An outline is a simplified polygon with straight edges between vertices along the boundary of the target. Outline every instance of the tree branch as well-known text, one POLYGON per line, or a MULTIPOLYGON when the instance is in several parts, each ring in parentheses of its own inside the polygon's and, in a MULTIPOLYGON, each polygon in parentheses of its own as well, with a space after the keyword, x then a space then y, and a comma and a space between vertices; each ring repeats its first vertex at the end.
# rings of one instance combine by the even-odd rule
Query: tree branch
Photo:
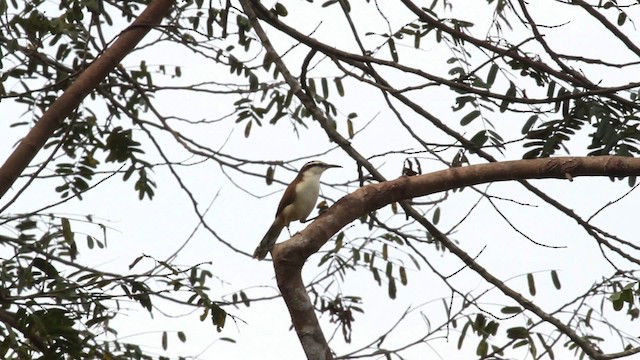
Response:
MULTIPOLYGON (((324 339, 315 314, 301 280, 301 270, 307 258, 318 251, 331 237, 351 222, 368 213, 392 203, 432 194, 450 189, 499 181, 551 178, 564 179, 582 176, 628 176, 640 174, 640 159, 611 156, 601 157, 565 157, 509 161, 448 169, 423 175, 410 177, 404 176, 394 180, 365 186, 342 198, 304 230, 292 238, 274 246, 272 253, 277 280, 292 317, 294 325, 309 359, 327 359, 328 344, 323 357, 319 357, 315 351, 324 339), (311 343, 311 349, 306 347, 311 343)), ((445 245, 470 267, 526 309, 532 312, 545 321, 550 323, 574 342, 588 355, 595 359, 604 358, 589 341, 579 335, 568 326, 544 311, 523 296, 508 287, 498 279, 489 274, 485 269, 454 244, 447 240, 445 245)), ((440 232, 429 224, 423 224, 430 231, 440 232)))
POLYGON ((174 1, 170 0, 154 0, 148 6, 132 24, 122 32, 117 40, 83 72, 79 75, 76 81, 68 87, 65 91, 47 110, 36 124, 0 168, 0 199, 5 194, 54 132, 61 126, 65 118, 69 116, 82 101, 107 75, 126 55, 130 53, 148 32, 152 28, 160 23, 162 19, 168 12, 174 1))

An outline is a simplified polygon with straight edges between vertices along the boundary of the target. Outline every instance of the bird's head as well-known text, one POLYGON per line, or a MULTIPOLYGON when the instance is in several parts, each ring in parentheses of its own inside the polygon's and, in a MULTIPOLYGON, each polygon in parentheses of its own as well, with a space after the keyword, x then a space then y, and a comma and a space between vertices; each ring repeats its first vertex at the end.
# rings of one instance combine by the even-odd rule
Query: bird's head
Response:
POLYGON ((336 165, 328 164, 321 161, 314 160, 307 163, 301 168, 300 173, 301 174, 320 175, 326 170, 330 168, 339 168, 342 166, 336 165))

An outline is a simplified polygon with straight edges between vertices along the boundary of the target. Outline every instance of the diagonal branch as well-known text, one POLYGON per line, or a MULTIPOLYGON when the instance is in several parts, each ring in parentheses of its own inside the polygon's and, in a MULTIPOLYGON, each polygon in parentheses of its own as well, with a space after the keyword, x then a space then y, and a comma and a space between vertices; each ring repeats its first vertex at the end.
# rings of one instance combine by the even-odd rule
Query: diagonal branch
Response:
POLYGON ((130 53, 141 40, 154 26, 158 25, 174 3, 172 0, 153 0, 148 6, 132 24, 122 32, 118 39, 79 76, 47 110, 36 124, 7 159, 0 169, 0 198, 8 191, 15 181, 45 144, 47 140, 63 123, 64 119, 68 117, 82 101, 115 67, 126 55, 130 53))

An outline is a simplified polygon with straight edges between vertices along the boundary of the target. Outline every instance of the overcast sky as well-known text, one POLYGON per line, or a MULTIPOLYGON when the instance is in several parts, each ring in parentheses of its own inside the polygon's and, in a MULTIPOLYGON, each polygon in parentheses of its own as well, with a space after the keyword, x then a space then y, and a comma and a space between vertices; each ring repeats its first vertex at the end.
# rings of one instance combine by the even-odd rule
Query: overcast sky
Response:
MULTIPOLYGON (((549 311, 587 290, 592 283, 613 272, 592 239, 572 221, 546 205, 516 184, 504 183, 478 187, 521 204, 499 200, 499 207, 520 230, 537 242, 558 248, 538 246, 515 233, 484 200, 452 237, 471 255, 492 273, 508 281, 508 285, 528 296, 526 273, 535 273, 538 294, 531 299, 549 311), (548 271, 556 269, 564 286, 561 291, 554 289, 548 271)), ((199 322, 200 310, 185 315, 185 309, 163 304, 168 317, 156 312, 153 318, 133 302, 113 324, 120 340, 144 344, 147 350, 168 355, 189 355, 202 359, 300 359, 304 356, 281 298, 225 309, 239 319, 235 322, 229 319, 222 333, 217 333, 209 321, 199 322), (188 341, 182 345, 174 334, 169 336, 169 351, 162 351, 160 338, 162 330, 185 331, 188 341)), ((198 224, 191 205, 165 167, 156 167, 152 176, 158 187, 155 199, 138 201, 131 181, 122 184, 118 175, 83 196, 84 201, 72 200, 51 210, 77 219, 89 213, 109 225, 106 249, 80 248, 82 263, 115 272, 127 272, 127 266, 142 253, 164 260, 182 246, 198 224)), ((344 344, 339 331, 330 345, 340 355, 374 340, 392 326, 409 307, 414 311, 387 341, 389 348, 419 337, 429 325, 436 326, 444 319, 442 298, 448 300, 449 293, 443 283, 428 270, 419 271, 407 263, 409 286, 399 287, 397 300, 389 300, 386 286, 378 286, 367 270, 350 274, 339 287, 343 294, 363 296, 365 313, 355 315, 352 344, 344 344)), ((179 168, 183 180, 192 190, 202 209, 215 199, 205 218, 223 239, 250 254, 272 221, 284 185, 267 186, 262 179, 238 177, 233 185, 212 161, 201 165, 179 168)), ((231 119, 195 129, 177 125, 182 132, 233 155, 258 160, 289 160, 319 153, 332 147, 316 123, 294 134, 289 123, 283 120, 274 126, 254 127, 248 140, 231 119)), ((175 264, 188 265, 211 261, 210 269, 220 280, 211 281, 211 298, 218 299, 243 289, 251 298, 277 295, 271 261, 260 262, 233 252, 200 228, 179 255, 175 264)), ((356 131, 371 123, 353 139, 353 146, 367 156, 406 149, 419 149, 399 127, 378 92, 349 81, 346 98, 333 97, 343 116, 357 110, 356 131)), ((567 12, 552 1, 543 1, 532 8, 533 16, 545 24, 565 26, 546 29, 551 45, 568 53, 607 57, 610 61, 625 62, 631 57, 606 35, 590 31, 596 27, 578 12, 567 12)), ((532 182, 585 218, 630 189, 625 181, 612 183, 607 179, 583 179, 549 180, 532 182)), ((216 118, 229 112, 235 98, 175 92, 156 94, 157 105, 169 115, 174 114, 191 119, 216 118)), ((184 84, 221 70, 187 52, 175 53, 175 47, 162 45, 132 54, 123 64, 128 67, 136 66, 142 58, 149 64, 171 63, 182 66, 184 84)), ((308 3, 287 4, 291 15, 285 20, 301 26, 303 32, 314 31, 314 37, 354 50, 340 16, 328 16, 318 19, 308 3)), ((638 196, 634 193, 597 216, 594 223, 628 240, 635 240, 634 217, 638 196)), ((468 337, 465 351, 456 350, 459 329, 451 329, 449 337, 437 339, 406 353, 408 359, 467 359, 475 353, 476 337, 468 337)), ((441 229, 446 230, 458 222, 480 196, 469 188, 462 192, 450 193, 442 206, 441 229)), ((5 159, 27 128, 9 128, 10 123, 26 118, 11 101, 1 101, 0 108, 5 120, 0 136, 0 159, 5 159)), ((53 180, 34 184, 9 211, 27 212, 57 201, 53 180)), ((327 171, 323 177, 325 184, 339 184, 358 178, 354 162, 337 149, 319 158, 344 167, 327 171)), ((457 125, 462 113, 452 113, 453 97, 442 89, 425 90, 423 103, 431 112, 457 125)), ((484 5, 454 2, 454 15, 477 23, 473 34, 488 33, 488 12, 484 5)), ((451 56, 443 46, 430 45, 408 63, 423 64, 426 72, 447 72, 440 59, 451 56)), ((477 295, 490 288, 476 275, 466 269, 452 279, 459 289, 477 295)), ((518 137, 523 118, 511 114, 491 117, 506 140, 518 137)), ((424 255, 444 273, 452 273, 463 265, 452 256, 429 248, 424 255)), ((388 179, 398 177, 405 155, 392 155, 374 160, 388 179)), ((592 69, 604 84, 622 84, 635 80, 616 70, 592 69)), ((496 314, 508 302, 493 289, 479 301, 496 314)), ((166 135, 159 140, 173 161, 185 160, 189 156, 166 135)), ((404 114, 419 131, 433 132, 433 142, 449 141, 408 111, 404 114)), ((384 3, 393 25, 414 20, 408 13, 393 12, 394 6, 384 3)), ((307 280, 319 274, 319 254, 310 258, 304 272, 307 280)), ((424 173, 445 168, 443 164, 421 155, 424 173)), ((322 194, 334 201, 355 188, 332 190, 325 186, 322 194)), ((362 23, 361 31, 385 32, 378 19, 362 23)), ((588 138, 572 142, 572 155, 584 155, 588 138)), ((520 145, 510 148, 504 159, 517 159, 524 153, 520 145)), ((379 217, 398 223, 404 219, 383 208, 379 217)), ((100 235, 100 228, 74 222, 74 228, 100 235)), ((136 133, 153 159, 160 160, 142 133, 136 133)), ((278 168, 276 178, 287 183, 296 175, 278 168)), ((522 37, 517 26, 508 36, 513 43, 522 37)), ((287 50, 289 41, 283 39, 275 44, 279 51, 287 50)), ((371 48, 382 41, 380 37, 366 37, 371 48)), ((333 325, 323 318, 327 338, 331 336, 333 325)), ((362 9, 360 21, 366 18, 371 6, 362 9)), ((134 270, 152 266, 145 259, 134 270)), ((298 62, 306 49, 290 56, 298 62)), ((345 121, 338 123, 338 130, 346 134, 345 121)), ((478 128, 462 129, 470 137, 478 128)), ((324 63, 317 68, 314 76, 322 75, 324 63)), ((291 231, 301 230, 304 226, 294 223, 291 231)), ((348 236, 354 238, 365 234, 352 232, 348 236)), ((422 200, 439 199, 441 193, 422 200)), ((614 313, 606 303, 607 314, 614 313)), ((306 160, 294 163, 299 168, 306 160)), ((400 74, 394 81, 404 81, 400 74)), ((230 75, 219 73, 226 80, 230 75)))

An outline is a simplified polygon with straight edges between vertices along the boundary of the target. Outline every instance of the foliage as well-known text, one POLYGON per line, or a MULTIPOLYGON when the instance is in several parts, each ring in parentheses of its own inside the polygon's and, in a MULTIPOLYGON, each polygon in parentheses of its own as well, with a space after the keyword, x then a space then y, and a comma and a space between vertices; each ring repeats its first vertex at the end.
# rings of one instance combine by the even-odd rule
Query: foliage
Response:
MULTIPOLYGON (((56 131, 45 146, 46 155, 24 172, 21 183, 0 210, 1 235, 0 322, 0 356, 7 358, 148 358, 153 356, 134 344, 106 339, 119 331, 109 325, 121 313, 124 302, 157 314, 157 303, 168 300, 198 311, 201 320, 209 319, 218 332, 225 326, 232 305, 248 304, 262 297, 242 290, 227 299, 207 285, 213 274, 206 263, 187 267, 141 254, 123 274, 103 272, 82 263, 83 252, 107 246, 107 228, 88 215, 70 216, 50 212, 59 204, 79 200, 118 174, 140 200, 152 200, 171 181, 160 182, 158 172, 169 172, 192 205, 195 217, 219 246, 245 253, 218 235, 181 171, 192 166, 214 164, 240 188, 246 179, 264 178, 268 185, 282 185, 295 160, 323 155, 324 149, 275 161, 267 152, 255 156, 222 143, 211 144, 204 134, 221 133, 237 126, 248 145, 270 131, 330 140, 342 157, 357 163, 357 179, 331 187, 343 191, 385 179, 375 170, 385 162, 410 164, 398 176, 424 173, 426 160, 453 167, 508 158, 537 158, 565 154, 637 156, 640 151, 638 83, 633 80, 639 50, 630 38, 638 4, 615 1, 554 3, 556 9, 583 16, 592 34, 607 33, 615 42, 602 58, 562 50, 551 39, 574 25, 545 18, 524 1, 488 0, 467 12, 463 3, 441 0, 423 4, 402 0, 402 11, 381 2, 337 0, 296 4, 244 0, 231 6, 188 0, 176 2, 164 22, 106 78, 56 131), (51 185, 61 199, 46 208, 13 210, 14 202, 35 183, 51 185), (193 99, 203 94, 221 107, 200 120, 183 103, 166 104, 176 94, 193 99), (403 131, 403 139, 368 137, 366 128, 378 124, 377 111, 384 112, 385 126, 403 131), (194 74, 187 59, 207 64, 207 71, 194 74), (76 229, 78 224, 89 227, 88 236, 76 229), (159 57, 155 50, 176 56, 159 57), (366 143, 376 143, 377 150, 368 149, 366 143), (270 26, 265 32, 256 23, 270 26)), ((557 358, 562 350, 584 358, 586 349, 567 333, 525 308, 509 283, 498 308, 487 310, 481 301, 497 286, 486 273, 476 272, 487 287, 477 292, 453 282, 446 271, 430 262, 432 255, 457 259, 443 239, 461 243, 455 234, 481 201, 495 209, 497 216, 506 219, 488 189, 450 189, 439 198, 417 199, 411 204, 422 216, 412 216, 403 203, 373 212, 334 238, 331 249, 322 252, 316 268, 325 275, 307 285, 317 311, 340 330, 344 341, 350 343, 368 299, 343 285, 364 273, 393 300, 421 282, 427 272, 445 286, 439 323, 431 323, 418 340, 399 346, 383 343, 394 327, 369 345, 347 351, 347 357, 401 357, 404 350, 422 345, 455 328, 458 348, 470 343, 480 359, 516 356, 521 349, 535 358, 557 358), (450 195, 480 196, 463 217, 447 208, 450 195), (428 227, 450 227, 440 234, 428 227)), ((150 2, 143 0, 69 0, 52 2, 0 0, 0 102, 17 115, 10 126, 26 133, 91 62, 102 54, 150 2)), ((626 334, 608 313, 625 311, 627 324, 637 322, 639 246, 595 225, 524 180, 522 184, 542 203, 561 212, 585 230, 615 270, 572 301, 545 314, 556 318, 597 350, 631 356, 638 348, 637 337, 626 334), (619 343, 611 350, 610 337, 612 333, 619 343)), ((542 274, 525 271, 529 299, 536 296, 542 274)), ((563 292, 557 270, 547 270, 545 284, 563 292)), ((165 331, 161 346, 168 347, 165 331)))

